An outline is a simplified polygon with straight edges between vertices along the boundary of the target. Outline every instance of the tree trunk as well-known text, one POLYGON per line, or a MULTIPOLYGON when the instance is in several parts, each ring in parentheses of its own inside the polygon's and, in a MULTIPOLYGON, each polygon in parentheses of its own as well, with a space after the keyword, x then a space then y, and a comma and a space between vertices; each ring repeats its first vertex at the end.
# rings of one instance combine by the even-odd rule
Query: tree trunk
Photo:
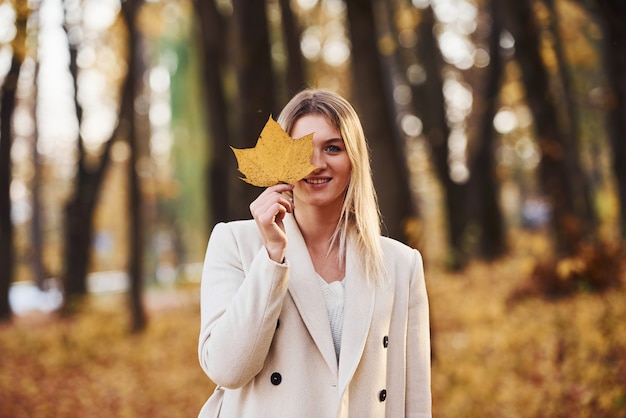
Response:
POLYGON ((449 247, 447 259, 447 266, 454 270, 460 269, 467 263, 467 255, 464 246, 464 240, 467 223, 467 185, 455 182, 450 176, 449 157, 449 140, 450 130, 445 113, 446 104, 443 94, 443 85, 442 72, 444 64, 434 33, 435 18, 432 6, 421 11, 421 20, 418 30, 418 41, 416 45, 416 54, 418 62, 426 74, 425 81, 421 83, 412 84, 413 95, 418 115, 422 116, 423 126, 423 132, 432 150, 433 163, 444 192, 444 209, 447 226, 447 240, 449 247))
POLYGON ((229 121, 223 84, 222 68, 224 64, 224 51, 226 35, 223 18, 219 13, 214 0, 195 0, 194 4, 199 18, 200 36, 202 48, 203 84, 209 132, 208 147, 207 193, 209 213, 209 226, 229 219, 229 184, 227 180, 236 170, 235 162, 231 158, 229 148, 231 135, 228 127, 229 121))
POLYGON ((507 5, 507 27, 515 39, 516 57, 521 69, 523 82, 526 88, 526 98, 534 118, 536 134, 542 155, 539 171, 541 184, 551 204, 553 229, 557 251, 564 256, 575 254, 583 241, 585 223, 580 214, 578 203, 582 201, 582 192, 579 186, 572 183, 568 161, 578 157, 571 154, 572 150, 571 145, 557 124, 557 103, 549 87, 548 75, 540 54, 540 42, 539 35, 532 11, 531 0, 508 0, 507 5))
MULTIPOLYGON (((396 25, 397 9, 394 0, 377 0, 374 4, 373 11, 376 19, 378 39, 384 42, 385 47, 379 49, 379 54, 383 84, 386 94, 385 100, 390 113, 390 119, 394 121, 392 134, 397 145, 399 155, 405 170, 403 177, 407 178, 407 198, 413 221, 420 221, 420 211, 419 202, 416 195, 411 188, 411 173, 408 166, 406 152, 407 140, 411 139, 407 133, 401 128, 399 116, 415 113, 414 98, 407 104, 397 102, 394 97, 396 87, 409 85, 406 74, 408 69, 403 59, 397 40, 400 36, 396 25)), ((416 245, 422 238, 418 236, 411 236, 409 244, 416 245)))
MULTIPOLYGON (((36 109, 37 99, 37 86, 35 82, 35 87, 32 98, 32 103, 30 109, 34 121, 34 132, 32 138, 33 175, 31 191, 32 197, 31 246, 31 264, 35 283, 39 289, 46 290, 46 285, 44 281, 47 273, 43 260, 43 246, 44 242, 43 233, 42 215, 41 192, 42 178, 41 159, 37 148, 39 133, 37 127, 37 114, 36 109)), ((32 79, 36 81, 38 77, 39 64, 36 63, 35 73, 32 79)))
POLYGON ((493 127, 493 120, 497 111, 503 66, 499 43, 502 29, 501 25, 500 0, 491 0, 491 31, 489 39, 489 46, 490 62, 487 72, 487 82, 482 99, 484 106, 474 106, 481 114, 475 142, 478 143, 476 153, 471 159, 470 165, 469 196, 473 203, 471 216, 477 223, 480 231, 479 244, 480 255, 487 260, 493 260, 503 255, 506 251, 505 226, 499 203, 499 184, 496 172, 495 149, 495 141, 496 137, 493 127))
POLYGON ((10 319, 11 315, 11 310, 9 302, 9 290, 13 277, 15 265, 13 241, 14 230, 11 218, 11 201, 10 196, 11 172, 12 119, 15 107, 17 83, 22 62, 15 54, 12 59, 10 69, 4 80, 1 93, 0 104, 0 267, 0 313, 0 320, 10 319))
MULTIPOLYGON (((118 124, 111 136, 105 143, 98 164, 87 164, 83 141, 79 129, 77 171, 74 181, 74 191, 65 206, 63 232, 64 236, 63 277, 65 296, 63 311, 66 315, 74 311, 74 304, 80 302, 87 291, 87 275, 91 257, 93 233, 93 216, 105 174, 110 162, 109 154, 114 141, 126 127, 123 118, 119 117, 118 124)), ((76 45, 70 44, 70 71, 74 84, 74 100, 77 119, 80 124, 82 117, 82 109, 79 103, 77 93, 77 66, 76 62, 77 54, 76 45)), ((122 88, 122 103, 129 93, 129 75, 127 75, 122 88)))
MULTIPOLYGON (((259 135, 269 116, 276 111, 274 97, 274 87, 267 19, 265 0, 254 1, 234 0, 233 5, 237 52, 236 65, 238 88, 238 129, 232 145, 238 148, 246 148, 254 146, 259 135)), ((231 209, 228 214, 235 219, 250 218, 249 205, 260 193, 259 189, 241 181, 235 172, 230 175, 232 190, 229 204, 231 209)), ((235 160, 231 152, 231 161, 235 160)))
POLYGON ((579 116, 575 101, 571 78, 560 34, 559 19, 554 0, 543 0, 551 13, 549 24, 549 29, 553 37, 555 55, 558 63, 558 74, 562 91, 564 105, 562 109, 563 117, 559 118, 561 122, 561 128, 566 138, 570 151, 567 155, 571 156, 567 161, 569 175, 573 184, 579 185, 580 191, 576 204, 579 217, 583 223, 582 229, 587 236, 593 237, 593 233, 598 225, 598 218, 593 206, 593 195, 589 177, 583 171, 580 159, 580 130, 578 126, 579 116))
MULTIPOLYGON (((77 170, 74 182, 74 192, 65 205, 63 231, 64 237, 63 278, 65 297, 63 310, 66 315, 73 312, 75 303, 79 303, 87 292, 87 275, 91 257, 93 230, 93 215, 106 169, 108 168, 110 150, 118 129, 105 144, 98 164, 87 164, 83 140, 79 129, 77 170)), ((78 52, 76 43, 69 42, 70 61, 69 67, 74 87, 74 102, 77 121, 81 123, 83 110, 78 99, 78 73, 77 58, 78 52)), ((70 29, 66 23, 65 28, 67 33, 70 29)))
POLYGON ((609 83, 609 89, 612 93, 607 116, 607 125, 612 151, 613 167, 620 206, 621 238, 626 240, 626 140, 626 81, 626 24, 626 3, 622 0, 596 0, 601 12, 605 37, 605 49, 604 53, 609 83))
POLYGON ((121 108, 121 116, 128 125, 127 138, 130 150, 130 157, 128 163, 129 206, 130 224, 129 236, 130 246, 128 265, 129 287, 129 299, 131 315, 131 332, 140 332, 146 327, 147 319, 143 305, 142 297, 144 268, 143 267, 144 256, 143 247, 144 242, 143 201, 137 168, 140 155, 140 142, 141 136, 138 131, 137 118, 134 108, 134 100, 137 96, 137 89, 142 77, 142 64, 139 45, 141 40, 136 25, 136 17, 144 0, 126 0, 122 5, 122 10, 128 31, 128 56, 127 60, 128 66, 127 87, 121 108))
POLYGON ((14 230, 11 217, 12 208, 10 195, 11 181, 12 176, 11 151, 13 137, 12 122, 16 101, 17 86, 21 67, 26 55, 27 24, 30 11, 27 0, 19 0, 14 3, 16 14, 15 28, 16 33, 11 43, 13 51, 10 68, 4 79, 1 91, 0 104, 0 320, 11 319, 11 308, 9 302, 9 291, 15 268, 15 258, 13 242, 14 230))
POLYGON ((378 48, 377 34, 372 2, 368 0, 347 0, 347 16, 352 44, 352 68, 356 106, 359 110, 365 133, 369 141, 374 175, 374 182, 378 195, 383 224, 383 233, 393 238, 406 242, 407 237, 402 226, 414 213, 411 203, 407 164, 405 160, 404 146, 394 134, 396 130, 395 122, 392 116, 394 112, 388 105, 388 91, 386 91, 378 48))
POLYGON ((306 86, 306 81, 303 60, 300 46, 301 32, 291 8, 291 2, 288 0, 279 0, 281 12, 281 27, 283 30, 283 39, 285 46, 287 58, 286 78, 287 92, 289 98, 298 92, 306 86))

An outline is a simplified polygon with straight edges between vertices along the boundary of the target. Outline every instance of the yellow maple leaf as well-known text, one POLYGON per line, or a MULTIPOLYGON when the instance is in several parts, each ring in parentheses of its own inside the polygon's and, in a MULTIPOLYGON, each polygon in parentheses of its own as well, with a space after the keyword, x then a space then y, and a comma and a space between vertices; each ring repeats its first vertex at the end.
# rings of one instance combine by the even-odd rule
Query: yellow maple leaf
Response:
POLYGON ((292 139, 270 115, 261 133, 254 148, 238 149, 231 146, 238 163, 238 169, 246 177, 241 177, 242 180, 255 186, 268 187, 280 183, 294 183, 302 179, 317 168, 310 163, 313 153, 313 133, 298 139, 292 139))

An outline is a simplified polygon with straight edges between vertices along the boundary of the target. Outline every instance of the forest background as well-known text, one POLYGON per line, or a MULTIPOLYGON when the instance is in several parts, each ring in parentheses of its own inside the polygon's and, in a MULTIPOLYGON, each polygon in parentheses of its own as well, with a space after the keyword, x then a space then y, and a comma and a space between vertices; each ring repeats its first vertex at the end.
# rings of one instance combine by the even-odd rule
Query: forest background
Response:
POLYGON ((626 413, 626 293, 623 287, 623 241, 626 228, 626 6, 621 0, 145 0, 1 0, 0 5, 0 343, 0 417, 159 417, 194 416, 213 388, 195 360, 199 317, 199 274, 208 236, 215 222, 249 217, 247 207, 260 190, 241 182, 230 147, 252 147, 269 115, 277 115, 290 96, 305 86, 330 88, 352 100, 360 115, 370 144, 385 233, 419 249, 424 255, 431 307, 434 415, 438 417, 623 417, 626 413))

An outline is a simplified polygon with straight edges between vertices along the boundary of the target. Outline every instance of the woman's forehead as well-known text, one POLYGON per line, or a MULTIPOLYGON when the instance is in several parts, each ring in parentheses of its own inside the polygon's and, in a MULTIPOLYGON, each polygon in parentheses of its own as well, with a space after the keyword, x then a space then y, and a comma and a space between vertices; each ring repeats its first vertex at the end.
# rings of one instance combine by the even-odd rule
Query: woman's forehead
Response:
POLYGON ((309 114, 301 117, 297 120, 295 122, 291 133, 293 137, 300 137, 314 132, 316 137, 328 137, 341 138, 340 132, 338 130, 324 115, 316 114, 309 114))

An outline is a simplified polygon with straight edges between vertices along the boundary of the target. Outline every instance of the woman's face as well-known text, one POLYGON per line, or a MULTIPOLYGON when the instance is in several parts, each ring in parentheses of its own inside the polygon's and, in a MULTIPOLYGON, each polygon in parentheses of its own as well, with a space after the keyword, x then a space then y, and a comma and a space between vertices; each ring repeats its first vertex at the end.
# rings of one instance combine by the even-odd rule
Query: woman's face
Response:
POLYGON ((295 123, 291 133, 292 138, 299 138, 314 132, 313 141, 314 151, 311 164, 318 168, 302 180, 296 183, 293 193, 296 201, 296 209, 299 205, 306 204, 319 207, 335 208, 340 212, 350 179, 351 171, 351 165, 345 144, 338 130, 330 124, 324 116, 317 114, 311 114, 300 117, 295 123))

